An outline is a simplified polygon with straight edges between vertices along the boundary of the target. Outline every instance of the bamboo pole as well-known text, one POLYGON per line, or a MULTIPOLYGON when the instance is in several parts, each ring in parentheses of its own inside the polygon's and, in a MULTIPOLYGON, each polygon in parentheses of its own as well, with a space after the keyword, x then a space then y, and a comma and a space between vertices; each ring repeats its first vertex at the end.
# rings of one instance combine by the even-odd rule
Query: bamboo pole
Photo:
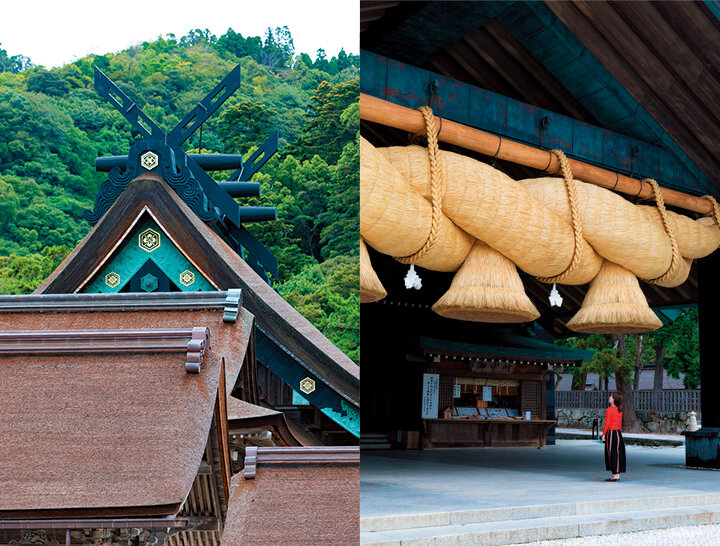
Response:
MULTIPOLYGON (((551 152, 520 143, 455 122, 442 118, 441 130, 438 136, 439 140, 490 156, 555 174, 560 171, 559 160, 551 152)), ((361 92, 360 99, 360 119, 378 123, 417 134, 425 130, 424 118, 419 111, 392 103, 361 92)), ((639 180, 576 160, 568 158, 574 177, 582 181, 621 192, 634 197, 649 198, 653 196, 653 191, 650 185, 639 180)), ((670 189, 661 187, 664 203, 706 215, 711 214, 712 206, 708 200, 670 189)))

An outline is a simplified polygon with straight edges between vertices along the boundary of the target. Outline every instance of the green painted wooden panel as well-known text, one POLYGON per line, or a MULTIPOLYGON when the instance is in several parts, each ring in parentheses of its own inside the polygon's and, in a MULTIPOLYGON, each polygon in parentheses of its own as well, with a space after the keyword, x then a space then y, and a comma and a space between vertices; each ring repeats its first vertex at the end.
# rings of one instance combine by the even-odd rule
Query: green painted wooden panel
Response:
POLYGON ((293 389, 301 391, 300 393, 309 403, 353 435, 359 438, 360 428, 359 408, 350 404, 319 376, 309 370, 293 355, 282 348, 269 336, 260 327, 256 327, 255 347, 257 359, 274 374, 293 389))
MULTIPOLYGON (((386 82, 376 81, 363 84, 370 94, 413 109, 428 103, 428 85, 435 80, 439 81, 440 117, 462 123, 530 145, 563 149, 568 155, 615 171, 641 178, 648 177, 656 179, 664 186, 696 194, 711 193, 707 177, 688 166, 664 142, 659 146, 606 129, 581 122, 553 112, 445 77, 427 70, 369 53, 374 64, 385 64, 387 71, 373 70, 373 78, 387 78, 386 82), (546 136, 541 129, 541 122, 545 117, 550 121, 546 136)), ((603 102, 615 99, 611 88, 616 83, 605 87, 591 97, 603 102)), ((632 124, 636 118, 625 110, 625 123, 632 124)), ((364 49, 361 54, 361 64, 368 54, 364 49)), ((361 80, 367 77, 363 72, 361 80)))
POLYGON ((212 291, 216 290, 210 283, 189 261, 172 242, 154 220, 148 218, 133 237, 127 240, 121 250, 110 263, 103 268, 99 275, 88 287, 84 292, 95 293, 106 293, 119 292, 129 281, 149 258, 153 261, 181 291, 212 291), (143 234, 151 235, 146 248, 141 247, 140 240, 143 234), (151 241, 156 237, 147 230, 151 230, 159 236, 156 244, 151 241))
POLYGON ((360 82, 360 86, 361 92, 380 98, 385 98, 385 85, 387 81, 387 70, 388 72, 386 57, 369 52, 362 58, 361 70, 363 75, 360 82))

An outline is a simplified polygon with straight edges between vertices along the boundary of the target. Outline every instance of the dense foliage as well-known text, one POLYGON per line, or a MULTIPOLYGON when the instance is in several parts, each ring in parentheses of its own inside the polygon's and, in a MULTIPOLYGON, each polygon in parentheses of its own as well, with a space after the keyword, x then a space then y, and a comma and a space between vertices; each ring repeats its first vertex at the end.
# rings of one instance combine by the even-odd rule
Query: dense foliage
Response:
POLYGON ((585 376, 589 373, 596 373, 602 381, 612 376, 632 384, 635 389, 638 385, 639 372, 644 365, 654 364, 656 368, 665 369, 670 376, 677 379, 682 376, 685 387, 689 389, 698 388, 700 383, 699 352, 699 327, 697 307, 691 307, 680 314, 675 321, 666 324, 658 330, 644 334, 632 334, 616 336, 597 334, 556 340, 557 344, 570 347, 595 350, 593 358, 582 362, 581 366, 569 369, 573 379, 574 388, 584 388, 585 376), (617 341, 621 337, 622 345, 617 341))
MULTIPOLYGON (((329 60, 321 49, 313 61, 307 53, 295 54, 292 37, 287 27, 268 29, 264 37, 244 37, 231 29, 220 38, 200 29, 178 39, 171 34, 115 54, 92 55, 51 71, 32 66, 25 56, 10 57, 0 48, 0 293, 25 293, 33 290, 62 260, 91 227, 82 217, 84 210, 92 208, 97 189, 106 176, 93 170, 95 156, 125 154, 139 134, 93 90, 93 65, 98 66, 161 127, 168 131, 239 62, 242 67, 242 86, 187 144, 187 150, 251 154, 275 129, 280 131, 280 152, 252 179, 262 184, 262 196, 242 203, 277 206, 279 220, 249 227, 278 258, 281 266, 274 286, 349 356, 359 362, 359 308, 358 283, 359 58, 342 52, 329 60)), ((212 173, 221 180, 230 173, 212 173)))

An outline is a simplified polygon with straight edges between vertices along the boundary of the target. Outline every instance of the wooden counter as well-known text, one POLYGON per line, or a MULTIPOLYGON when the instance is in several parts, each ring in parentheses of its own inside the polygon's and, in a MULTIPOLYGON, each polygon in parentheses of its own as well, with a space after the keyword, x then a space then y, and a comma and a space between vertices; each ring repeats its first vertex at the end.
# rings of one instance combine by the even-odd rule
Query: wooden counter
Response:
POLYGON ((556 424, 554 420, 494 419, 424 419, 423 424, 423 433, 422 444, 424 448, 441 447, 514 447, 520 446, 539 447, 545 446, 547 430, 556 424))

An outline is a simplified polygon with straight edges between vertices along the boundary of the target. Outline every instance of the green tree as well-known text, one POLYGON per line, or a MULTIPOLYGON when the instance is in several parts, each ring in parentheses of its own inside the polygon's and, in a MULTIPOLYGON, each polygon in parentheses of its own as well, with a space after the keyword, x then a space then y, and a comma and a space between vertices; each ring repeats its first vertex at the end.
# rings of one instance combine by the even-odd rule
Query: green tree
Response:
POLYGON ((7 52, 4 49, 0 48, 0 73, 5 72, 18 73, 33 66, 29 58, 22 55, 8 56, 7 52))
POLYGON ((345 146, 334 171, 331 191, 328 198, 327 211, 320 214, 319 219, 323 226, 320 239, 321 251, 321 256, 325 259, 340 255, 358 255, 359 247, 359 139, 349 143, 345 146))
POLYGON ((70 83, 55 72, 49 71, 43 69, 40 69, 30 74, 27 79, 27 85, 28 91, 40 93, 55 97, 62 97, 67 95, 70 89, 70 83))
POLYGON ((271 68, 283 68, 289 65, 292 60, 294 53, 294 43, 289 29, 286 25, 282 27, 270 28, 266 30, 265 38, 259 55, 258 62, 271 68))
POLYGON ((239 59, 247 56, 258 58, 262 49, 262 41, 260 37, 252 37, 244 38, 240 33, 235 33, 232 29, 228 29, 227 33, 220 37, 217 42, 217 47, 221 53, 230 53, 239 59))
POLYGON ((277 110, 264 104, 250 100, 240 100, 239 102, 226 108, 218 123, 218 129, 220 136, 224 139, 226 152, 243 153, 252 146, 256 146, 269 136, 277 110))
POLYGON ((28 294, 35 290, 57 267, 71 251, 66 247, 54 246, 43 249, 42 253, 23 256, 12 255, 8 256, 0 256, 0 294, 28 294))
POLYGON ((317 154, 329 163, 335 163, 339 158, 345 143, 354 139, 359 129, 358 108, 353 105, 359 101, 359 79, 354 79, 347 82, 338 83, 334 85, 324 81, 319 85, 311 99, 311 109, 302 137, 292 149, 292 153, 300 158, 305 159, 317 154))
POLYGON ((353 360, 358 364, 360 359, 359 346, 359 257, 338 256, 322 263, 306 267, 299 275, 277 286, 279 293, 353 360))
POLYGON ((654 350, 661 355, 659 360, 671 377, 678 378, 683 374, 683 381, 686 388, 691 389, 699 388, 700 382, 699 326, 697 307, 692 307, 679 315, 677 319, 650 335, 654 350))

